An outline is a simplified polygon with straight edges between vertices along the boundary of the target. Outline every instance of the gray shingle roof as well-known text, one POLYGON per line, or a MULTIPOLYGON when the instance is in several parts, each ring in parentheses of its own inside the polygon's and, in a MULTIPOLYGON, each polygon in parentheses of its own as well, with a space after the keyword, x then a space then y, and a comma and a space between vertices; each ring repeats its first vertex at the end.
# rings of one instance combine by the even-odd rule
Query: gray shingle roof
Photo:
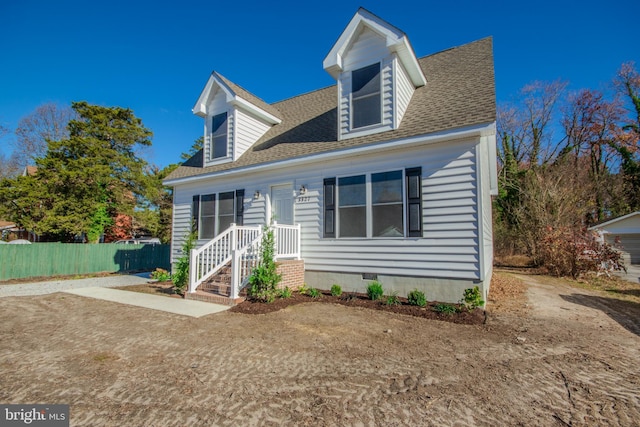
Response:
POLYGON ((421 135, 473 125, 493 122, 496 118, 494 70, 491 37, 420 58, 419 62, 428 80, 427 85, 416 89, 399 129, 337 141, 337 85, 332 86, 272 104, 283 122, 273 127, 256 143, 236 161, 202 168, 202 152, 198 153, 169 175, 166 180, 179 179, 290 159, 342 149, 421 135))
POLYGON ((273 115, 280 118, 281 114, 278 110, 258 97, 254 95, 242 87, 232 82, 225 77, 219 74, 220 73, 215 73, 236 95, 250 102, 256 106, 273 115))

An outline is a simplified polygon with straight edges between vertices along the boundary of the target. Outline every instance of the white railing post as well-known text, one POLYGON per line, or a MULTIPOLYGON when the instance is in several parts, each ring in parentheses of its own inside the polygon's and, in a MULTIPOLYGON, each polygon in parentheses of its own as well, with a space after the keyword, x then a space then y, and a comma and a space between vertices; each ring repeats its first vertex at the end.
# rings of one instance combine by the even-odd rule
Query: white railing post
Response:
POLYGON ((273 221, 273 223, 271 229, 273 231, 274 241, 274 250, 275 248, 274 258, 277 258, 279 254, 278 233, 278 225, 277 221, 273 221))
POLYGON ((231 232, 231 236, 230 249, 233 251, 237 249, 238 240, 238 236, 239 232, 237 228, 235 223, 231 223, 229 229, 230 227, 231 232))
POLYGON ((195 249, 190 249, 189 271, 189 275, 188 292, 192 293, 196 291, 195 286, 194 286, 196 282, 197 278, 197 271, 199 267, 198 255, 198 251, 195 249))
POLYGON ((301 259, 301 225, 297 223, 296 228, 296 259, 299 260, 301 259))
POLYGON ((234 300, 238 297, 239 293, 239 289, 241 277, 241 251, 236 249, 232 250, 231 276, 230 298, 234 300))

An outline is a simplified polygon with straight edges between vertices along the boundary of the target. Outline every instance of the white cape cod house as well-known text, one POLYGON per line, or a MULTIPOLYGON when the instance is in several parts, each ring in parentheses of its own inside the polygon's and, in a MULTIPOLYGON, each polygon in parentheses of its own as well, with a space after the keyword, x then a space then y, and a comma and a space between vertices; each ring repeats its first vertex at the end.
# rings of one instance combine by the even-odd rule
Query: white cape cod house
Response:
POLYGON ((416 288, 425 292, 428 300, 459 302, 465 289, 478 285, 486 301, 493 261, 491 199, 497 192, 495 120, 496 116, 492 40, 487 38, 417 59, 405 33, 364 9, 358 10, 323 61, 324 69, 337 80, 335 85, 271 104, 267 103, 213 71, 192 111, 204 120, 204 148, 167 177, 164 183, 174 188, 172 262, 181 256, 181 246, 193 223, 197 228, 199 249, 192 253, 190 293, 195 293, 202 281, 225 265, 231 266, 234 283, 229 296, 236 297, 249 272, 263 225, 277 222, 276 240, 279 259, 294 259, 302 269, 298 280, 324 290, 337 283, 345 290, 363 292, 373 278, 401 296, 416 288))

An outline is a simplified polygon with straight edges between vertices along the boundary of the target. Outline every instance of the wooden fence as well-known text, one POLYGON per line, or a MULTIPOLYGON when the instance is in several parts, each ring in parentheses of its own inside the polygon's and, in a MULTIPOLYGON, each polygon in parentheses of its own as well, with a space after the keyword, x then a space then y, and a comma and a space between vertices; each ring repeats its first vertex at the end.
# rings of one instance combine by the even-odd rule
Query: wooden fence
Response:
POLYGON ((170 245, 133 245, 111 244, 76 244, 54 243, 36 243, 28 245, 20 245, 0 244, 0 281, 21 278, 66 275, 87 274, 101 272, 112 272, 117 273, 149 271, 159 268, 170 270, 170 245))

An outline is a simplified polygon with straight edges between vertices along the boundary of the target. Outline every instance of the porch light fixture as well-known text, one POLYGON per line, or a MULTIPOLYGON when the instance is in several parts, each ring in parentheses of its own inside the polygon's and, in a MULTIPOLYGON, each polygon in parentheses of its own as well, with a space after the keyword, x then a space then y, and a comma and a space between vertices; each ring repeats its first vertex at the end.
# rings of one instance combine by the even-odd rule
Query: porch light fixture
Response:
POLYGON ((307 188, 303 185, 302 184, 299 190, 299 194, 306 194, 307 190, 307 188))
POLYGON ((256 200, 260 198, 261 194, 259 190, 256 190, 254 194, 254 199, 256 200))

